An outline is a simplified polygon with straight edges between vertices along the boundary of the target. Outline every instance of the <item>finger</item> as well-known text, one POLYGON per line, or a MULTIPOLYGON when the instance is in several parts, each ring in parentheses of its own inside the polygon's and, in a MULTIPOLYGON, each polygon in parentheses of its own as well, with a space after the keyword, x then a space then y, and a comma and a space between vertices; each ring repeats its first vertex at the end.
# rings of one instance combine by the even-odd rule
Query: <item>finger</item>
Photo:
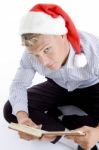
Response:
POLYGON ((26 140, 33 140, 38 139, 36 137, 26 136, 21 135, 20 138, 26 140))
POLYGON ((23 120, 25 121, 21 124, 24 124, 28 126, 32 126, 36 128, 37 127, 39 126, 35 123, 29 118, 27 120, 23 120))
POLYGON ((35 128, 40 129, 42 128, 42 124, 39 125, 35 124, 33 125, 32 123, 31 127, 35 128))
POLYGON ((22 124, 32 127, 37 128, 39 127, 35 124, 31 122, 25 122, 22 124))
POLYGON ((20 137, 20 138, 28 140, 30 139, 30 140, 34 139, 32 140, 37 139, 39 139, 37 137, 27 134, 26 134, 22 132, 18 132, 18 133, 20 137))
POLYGON ((48 137, 48 138, 43 137, 39 140, 44 141, 51 141, 55 140, 54 136, 53 138, 48 137))
POLYGON ((42 141, 52 141, 56 139, 56 136, 50 135, 45 135, 43 136, 41 136, 43 137, 39 139, 42 141))
POLYGON ((40 130, 42 128, 42 124, 40 124, 39 126, 40 130))
POLYGON ((36 128, 41 129, 42 128, 42 124, 39 125, 38 124, 36 128))
POLYGON ((88 126, 84 126, 82 127, 81 127, 77 129, 71 130, 72 131, 77 132, 81 132, 85 133, 86 136, 86 134, 89 130, 89 127, 88 126))
POLYGON ((68 135, 64 136, 65 138, 69 139, 74 140, 75 136, 69 136, 71 135, 67 136, 68 135))
POLYGON ((30 122, 28 125, 35 128, 38 128, 38 125, 33 122, 30 122))
POLYGON ((80 144, 81 144, 81 143, 78 138, 75 138, 74 141, 75 143, 80 144))

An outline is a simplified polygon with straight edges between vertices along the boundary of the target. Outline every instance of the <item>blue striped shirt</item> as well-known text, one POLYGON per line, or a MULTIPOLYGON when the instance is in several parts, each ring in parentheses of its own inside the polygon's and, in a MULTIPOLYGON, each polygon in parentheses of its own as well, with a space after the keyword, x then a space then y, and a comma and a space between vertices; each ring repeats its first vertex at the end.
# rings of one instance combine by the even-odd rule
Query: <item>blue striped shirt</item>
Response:
POLYGON ((70 44, 70 51, 68 59, 66 63, 59 69, 54 71, 45 67, 41 64, 38 61, 35 57, 26 50, 25 51, 21 59, 20 63, 20 67, 19 67, 15 76, 10 87, 9 98, 9 100, 12 106, 13 110, 13 114, 15 114, 19 111, 23 111, 28 112, 27 101, 27 88, 31 86, 32 85, 32 81, 36 72, 40 73, 42 75, 47 77, 51 79, 55 82, 60 86, 64 88, 69 91, 73 91, 74 89, 87 87, 95 84, 99 82, 99 38, 91 34, 84 32, 79 31, 81 32, 79 32, 81 47, 81 51, 85 53, 87 60, 87 65, 81 68, 78 68, 74 66, 73 61, 75 53, 75 52, 72 46, 70 44))

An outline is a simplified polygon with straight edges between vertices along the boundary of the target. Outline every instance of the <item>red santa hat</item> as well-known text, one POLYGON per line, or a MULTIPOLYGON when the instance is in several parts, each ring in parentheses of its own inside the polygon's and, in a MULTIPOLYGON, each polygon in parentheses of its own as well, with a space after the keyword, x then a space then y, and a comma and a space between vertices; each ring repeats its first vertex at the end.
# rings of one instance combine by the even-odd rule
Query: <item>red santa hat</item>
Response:
POLYGON ((86 65, 87 64, 86 55, 85 57, 84 53, 81 53, 80 46, 80 38, 78 34, 77 30, 71 19, 65 11, 57 5, 53 4, 37 4, 24 16, 23 17, 20 24, 20 33, 21 35, 27 33, 47 34, 50 35, 62 35, 67 34, 67 39, 69 40, 73 47, 75 51, 74 64, 77 67, 82 67, 86 65))

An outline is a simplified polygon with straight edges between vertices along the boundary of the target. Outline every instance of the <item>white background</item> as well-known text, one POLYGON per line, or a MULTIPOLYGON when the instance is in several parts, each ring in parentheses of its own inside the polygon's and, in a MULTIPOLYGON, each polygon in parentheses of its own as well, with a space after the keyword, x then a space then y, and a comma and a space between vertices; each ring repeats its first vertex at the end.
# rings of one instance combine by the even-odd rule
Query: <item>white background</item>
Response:
MULTIPOLYGON (((38 3, 53 3, 58 4, 63 7, 63 8, 71 17, 74 22, 74 23, 78 29, 86 31, 95 34, 99 36, 99 15, 98 17, 99 11, 99 0, 12 0, 6 1, 8 0, 3 0, 0 4, 0 134, 0 146, 2 146, 2 149, 5 150, 9 149, 12 150, 13 148, 17 150, 18 149, 22 149, 18 147, 23 146, 23 150, 28 149, 32 150, 32 146, 30 143, 26 143, 25 147, 24 145, 19 139, 16 143, 16 133, 14 136, 12 132, 7 129, 8 124, 4 121, 2 113, 3 106, 5 102, 8 98, 9 88, 11 82, 13 78, 17 68, 19 64, 19 61, 24 50, 22 46, 21 47, 21 42, 20 37, 18 32, 19 30, 19 25, 21 17, 35 4, 38 3), (13 143, 12 141, 13 138, 13 143), (19 142, 20 144, 17 143, 19 142)), ((34 80, 34 84, 35 84, 44 80, 44 77, 37 75, 34 80)), ((61 149, 61 145, 60 148, 58 145, 58 149, 61 149)))

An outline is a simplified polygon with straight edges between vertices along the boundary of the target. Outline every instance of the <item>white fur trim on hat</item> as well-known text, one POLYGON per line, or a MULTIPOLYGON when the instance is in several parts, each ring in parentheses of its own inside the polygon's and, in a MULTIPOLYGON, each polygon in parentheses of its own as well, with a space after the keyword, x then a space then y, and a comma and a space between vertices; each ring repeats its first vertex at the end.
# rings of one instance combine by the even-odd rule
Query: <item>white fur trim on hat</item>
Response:
POLYGON ((35 12, 31 11, 27 13, 22 19, 20 23, 20 27, 19 32, 21 35, 26 33, 30 33, 45 34, 58 35, 62 35, 67 33, 68 32, 66 26, 65 28, 65 23, 64 19, 60 16, 59 16, 56 18, 54 18, 47 14, 42 12, 35 12))
POLYGON ((85 55, 83 54, 85 53, 81 53, 79 54, 75 54, 74 61, 74 65, 77 67, 83 67, 87 64, 87 60, 85 55))

